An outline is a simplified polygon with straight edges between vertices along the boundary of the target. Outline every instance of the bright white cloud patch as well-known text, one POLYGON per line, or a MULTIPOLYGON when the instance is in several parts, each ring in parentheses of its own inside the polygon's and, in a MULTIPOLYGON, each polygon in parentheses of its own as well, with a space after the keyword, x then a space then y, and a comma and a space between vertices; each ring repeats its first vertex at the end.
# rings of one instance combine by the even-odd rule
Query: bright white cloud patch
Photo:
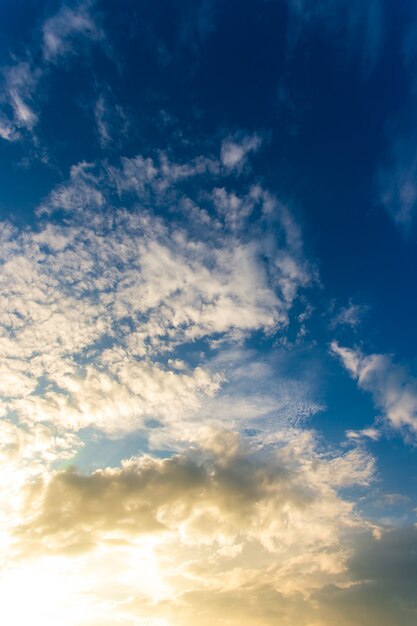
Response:
MULTIPOLYGON (((107 433, 128 432, 143 427, 148 419, 160 420, 163 428, 176 429, 181 421, 199 418, 205 403, 214 398, 226 381, 221 367, 216 371, 203 354, 177 369, 177 351, 200 340, 207 347, 242 341, 254 331, 272 334, 282 331, 288 323, 291 308, 299 290, 315 280, 314 272, 303 257, 301 234, 289 212, 276 198, 258 186, 237 199, 232 221, 219 198, 233 195, 221 186, 220 163, 209 157, 198 156, 188 162, 176 163, 161 152, 157 159, 141 156, 122 159, 120 168, 81 163, 71 169, 70 180, 54 189, 39 208, 40 222, 32 229, 19 230, 4 222, 1 231, 1 284, 0 343, 4 413, 16 416, 23 424, 43 423, 72 432, 90 426, 107 433), (199 180, 198 194, 193 198, 181 190, 181 182, 199 180), (116 193, 131 207, 127 209, 112 209, 111 197, 116 193), (168 222, 156 213, 167 202, 171 202, 172 214, 168 222), (211 207, 200 208, 198 195, 204 189, 204 197, 212 199, 211 207), (244 224, 251 218, 255 237, 248 237, 244 224), (65 221, 53 219, 64 212, 65 221), (268 230, 274 224, 274 237, 268 230), (151 200, 157 209, 150 211, 151 200)), ((269 394, 262 415, 283 404, 269 394)), ((241 400, 243 415, 260 415, 255 399, 249 412, 241 400)))
POLYGON ((408 428, 411 432, 417 431, 417 381, 402 367, 393 363, 391 357, 387 355, 376 354, 367 356, 362 354, 359 350, 351 349, 340 346, 337 342, 332 342, 332 351, 341 358, 344 365, 349 372, 358 382, 359 387, 371 393, 377 407, 381 409, 390 426, 396 429, 408 428))

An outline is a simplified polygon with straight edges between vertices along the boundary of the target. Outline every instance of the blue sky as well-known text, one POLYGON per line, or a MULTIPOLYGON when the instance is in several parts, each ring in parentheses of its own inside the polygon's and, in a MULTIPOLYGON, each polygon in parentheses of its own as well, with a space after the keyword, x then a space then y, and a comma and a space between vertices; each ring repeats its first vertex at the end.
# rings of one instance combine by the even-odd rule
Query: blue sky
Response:
POLYGON ((128 625, 183 626, 196 623, 329 626, 336 620, 343 626, 411 626, 416 621, 417 399, 416 331, 417 101, 417 10, 413 1, 370 0, 142 1, 3 1, 0 8, 0 242, 1 461, 4 474, 0 542, 6 551, 0 583, 10 602, 2 609, 8 624, 128 625))

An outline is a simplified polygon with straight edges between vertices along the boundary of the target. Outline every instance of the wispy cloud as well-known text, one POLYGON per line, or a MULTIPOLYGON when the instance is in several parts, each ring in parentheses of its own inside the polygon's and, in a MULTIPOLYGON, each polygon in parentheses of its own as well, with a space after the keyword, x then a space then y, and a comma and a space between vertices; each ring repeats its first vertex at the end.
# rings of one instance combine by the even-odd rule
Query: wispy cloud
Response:
POLYGON ((414 12, 412 18, 403 28, 398 46, 402 46, 402 54, 399 60, 400 66, 397 71, 404 72, 408 81, 408 94, 402 100, 398 109, 388 120, 386 131, 386 151, 382 159, 376 175, 376 187, 379 201, 399 228, 408 233, 414 221, 417 209, 417 177, 416 124, 417 82, 415 77, 417 65, 417 51, 414 43, 417 31, 417 20, 414 12))
POLYGON ((28 132, 33 135, 41 113, 39 106, 40 90, 44 96, 42 85, 42 81, 50 69, 51 64, 62 63, 69 54, 78 54, 80 41, 84 40, 95 41, 103 39, 104 35, 93 19, 91 9, 94 3, 90 2, 83 2, 73 9, 64 4, 56 14, 45 20, 42 26, 42 42, 34 44, 35 49, 40 47, 43 54, 42 62, 35 61, 36 54, 29 52, 23 57, 10 65, 3 67, 2 72, 3 92, 0 98, 0 105, 4 105, 0 111, 0 137, 5 140, 13 142, 22 138, 22 133, 28 132))
POLYGON ((126 115, 121 106, 115 102, 111 92, 108 90, 101 90, 94 105, 94 118, 96 123, 99 142, 102 149, 105 149, 113 145, 120 145, 121 139, 125 137, 129 127, 129 123, 126 115))
POLYGON ((77 45, 81 39, 91 40, 99 40, 103 38, 103 33, 93 17, 91 10, 95 3, 91 0, 79 3, 74 7, 64 4, 58 12, 44 22, 42 29, 43 41, 43 55, 46 62, 55 62, 61 57, 78 52, 77 45))
POLYGON ((243 167, 247 160, 247 156, 252 152, 256 152, 260 147, 262 143, 262 139, 260 135, 256 134, 251 135, 246 135, 226 138, 222 143, 220 156, 223 166, 228 169, 239 169, 243 167))
POLYGON ((10 141, 14 141, 19 138, 21 131, 32 131, 37 121, 38 117, 34 109, 33 98, 33 93, 36 88, 39 78, 39 72, 33 70, 28 62, 22 62, 4 69, 3 72, 3 93, 0 100, 3 104, 5 109, 0 122, 0 134, 2 138, 10 141), (8 115, 8 108, 11 113, 8 115))
POLYGON ((369 310, 369 306, 358 304, 351 302, 346 306, 341 308, 330 320, 330 328, 334 329, 338 327, 347 327, 353 329, 357 329, 361 325, 363 318, 369 310))
POLYGON ((344 59, 350 62, 359 58, 364 72, 364 78, 368 77, 378 61, 384 37, 384 8, 381 0, 374 0, 364 3, 359 0, 340 0, 336 6, 332 0, 288 0, 290 15, 288 39, 290 51, 302 40, 302 35, 306 32, 326 33, 339 48, 344 59))
POLYGON ((334 354, 338 356, 348 371, 358 382, 360 388, 371 393, 377 407, 383 412, 382 416, 392 428, 410 432, 414 435, 417 430, 417 381, 409 374, 405 368, 394 363, 389 355, 374 354, 368 356, 363 354, 357 349, 351 349, 340 346, 337 342, 333 342, 331 348, 334 354))
POLYGON ((339 487, 367 485, 373 476, 373 459, 362 451, 356 450, 340 455, 331 455, 320 450, 312 433, 298 431, 277 435, 266 443, 245 441, 237 432, 206 429, 198 445, 164 460, 144 455, 127 460, 118 468, 106 468, 85 476, 72 469, 42 476, 25 488, 24 521, 16 517, 13 529, 14 546, 9 556, 15 559, 14 573, 2 584, 8 588, 8 603, 16 596, 16 583, 25 579, 25 573, 36 567, 39 581, 49 580, 49 572, 54 571, 54 601, 47 603, 41 588, 34 598, 27 596, 25 607, 15 611, 17 619, 36 606, 39 615, 58 615, 66 605, 73 624, 82 624, 87 614, 91 623, 108 623, 104 620, 131 619, 167 620, 167 624, 191 623, 204 605, 210 622, 220 603, 227 598, 229 619, 251 625, 264 611, 259 603, 261 598, 267 601, 266 622, 279 611, 283 615, 301 616, 306 602, 312 611, 308 595, 331 580, 344 584, 352 578, 347 567, 349 552, 340 542, 342 535, 363 527, 351 504, 337 494, 339 487), (240 603, 230 601, 244 596, 250 589, 253 608, 243 616, 240 603), (81 617, 76 611, 80 579, 86 594, 81 617), (275 591, 269 605, 265 589, 280 588, 278 605, 275 591), (106 597, 107 617, 100 622, 102 597, 106 597), (147 577, 137 576, 146 563, 147 577), (105 592, 110 583, 111 603, 105 592), (99 570, 110 574, 93 575, 99 570))
POLYGON ((400 132, 399 134, 393 133, 389 140, 389 151, 384 166, 379 168, 377 182, 380 201, 390 216, 398 226, 406 232, 411 228, 417 208, 417 152, 415 148, 416 137, 413 131, 407 136, 400 132))

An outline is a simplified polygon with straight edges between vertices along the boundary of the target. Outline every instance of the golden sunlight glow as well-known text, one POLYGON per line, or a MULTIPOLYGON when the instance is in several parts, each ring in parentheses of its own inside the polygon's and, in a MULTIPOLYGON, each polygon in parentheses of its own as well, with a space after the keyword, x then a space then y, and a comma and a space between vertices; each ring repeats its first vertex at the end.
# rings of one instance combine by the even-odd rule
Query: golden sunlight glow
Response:
POLYGON ((71 626, 84 623, 85 618, 89 611, 88 598, 84 597, 80 586, 86 583, 79 581, 74 577, 69 576, 64 567, 64 559, 54 558, 48 561, 30 562, 11 568, 0 577, 0 593, 2 600, 2 610, 5 621, 9 626, 20 626, 27 624, 34 626, 54 626, 58 623, 63 626, 71 626))
POLYGON ((168 596, 169 588, 163 583, 153 541, 148 541, 139 546, 133 546, 102 548, 94 556, 84 557, 51 557, 30 560, 10 568, 0 576, 0 594, 2 605, 2 614, 8 626, 58 626, 100 626, 114 623, 141 626, 170 626, 166 620, 152 617, 133 618, 126 606, 134 596, 145 598, 149 606, 168 596), (118 580, 117 588, 114 587, 115 572, 118 580))

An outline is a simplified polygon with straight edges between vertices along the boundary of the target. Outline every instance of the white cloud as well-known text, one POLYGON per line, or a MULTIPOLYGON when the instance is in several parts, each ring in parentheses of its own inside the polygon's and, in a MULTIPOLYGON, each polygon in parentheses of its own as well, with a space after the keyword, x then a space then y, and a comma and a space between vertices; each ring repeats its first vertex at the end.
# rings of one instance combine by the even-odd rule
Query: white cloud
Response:
POLYGON ((186 417, 192 417, 200 407, 205 395, 209 397, 218 391, 221 378, 217 375, 211 376, 201 368, 197 368, 189 374, 175 373, 171 370, 165 370, 155 364, 144 362, 137 363, 123 355, 106 355, 107 369, 103 371, 90 366, 79 372, 72 368, 65 372, 57 371, 49 374, 48 378, 55 388, 43 392, 42 396, 36 394, 13 401, 11 405, 23 422, 31 423, 42 422, 52 423, 70 432, 90 426, 110 434, 121 434, 144 427, 147 418, 159 419, 164 423, 179 423, 186 417))
POLYGON ((58 186, 48 196, 47 203, 40 205, 37 211, 39 215, 46 214, 50 214, 57 211, 72 212, 79 212, 84 213, 89 210, 100 209, 104 204, 104 196, 97 184, 97 180, 94 174, 94 164, 85 162, 81 162, 70 168, 70 177, 68 182, 58 186))
POLYGON ((75 8, 65 5, 53 16, 45 21, 43 25, 43 51, 44 59, 48 62, 55 61, 59 58, 76 50, 76 40, 80 38, 85 38, 89 40, 98 40, 102 38, 103 34, 93 18, 90 11, 93 2, 89 1, 80 4, 75 8))
POLYGON ((162 619, 171 626, 193 622, 204 606, 209 622, 218 614, 218 604, 226 594, 228 624, 256 624, 264 613, 258 597, 267 600, 265 589, 278 589, 267 603, 266 621, 288 613, 299 617, 312 590, 332 582, 349 583, 351 575, 347 566, 350 552, 342 541, 345 534, 366 527, 355 513, 352 504, 339 496, 336 490, 345 486, 366 486, 373 476, 372 458, 359 450, 338 457, 319 450, 314 435, 308 432, 281 433, 266 443, 244 441, 235 431, 207 429, 194 447, 165 459, 158 459, 143 455, 126 460, 120 468, 105 468, 85 476, 72 469, 39 475, 35 481, 28 479, 20 507, 23 514, 9 517, 13 549, 4 551, 5 561, 14 560, 0 578, 0 588, 14 599, 19 591, 19 581, 26 583, 28 571, 37 570, 37 580, 44 582, 53 573, 52 589, 59 602, 47 600, 40 587, 35 595, 25 594, 26 609, 12 614, 11 624, 34 608, 45 619, 62 615, 63 607, 69 607, 61 621, 69 614, 72 625, 97 624, 147 619, 156 624, 162 619), (80 590, 82 580, 83 611, 78 614, 71 609, 80 590), (239 608, 249 590, 254 599, 242 614, 239 608), (276 594, 281 598, 278 609, 276 594))
POLYGON ((240 169, 246 162, 248 154, 252 152, 256 152, 260 147, 262 143, 262 138, 257 134, 234 138, 230 137, 224 140, 221 147, 220 159, 224 167, 228 169, 240 169))
POLYGON ((376 354, 365 356, 358 350, 341 347, 337 342, 333 342, 331 348, 334 354, 339 356, 347 370, 358 382, 360 388, 371 393, 377 407, 383 411, 383 416, 391 427, 398 430, 407 429, 413 432, 417 432, 417 381, 409 374, 405 368, 394 363, 389 355, 376 354))
POLYGON ((3 562, 9 558, 13 560, 13 542, 11 535, 15 526, 22 518, 22 513, 27 496, 26 490, 29 484, 33 486, 39 481, 45 480, 49 470, 53 464, 65 462, 72 458, 76 450, 81 448, 82 443, 76 435, 42 424, 31 424, 29 428, 17 425, 13 420, 3 417, 0 421, 0 546, 3 562))
MULTIPOLYGON (((17 579, 26 580, 29 567, 47 581, 52 568, 59 605, 46 605, 41 589, 27 603, 46 620, 74 604, 71 593, 81 577, 88 589, 81 618, 69 609, 72 625, 95 624, 135 619, 141 613, 133 606, 142 593, 143 605, 160 600, 180 606, 188 592, 218 591, 226 585, 239 592, 254 580, 272 579, 290 593, 344 571, 347 551, 339 547, 340 535, 360 523, 351 503, 337 495, 340 487, 367 485, 373 475, 372 458, 357 450, 337 456, 319 450, 313 433, 303 433, 297 426, 321 408, 314 400, 314 384, 289 378, 282 364, 278 384, 276 353, 268 359, 242 345, 255 332, 271 335, 285 331, 299 290, 315 281, 315 273, 304 257, 301 232, 287 208, 260 186, 238 195, 224 183, 220 161, 201 155, 181 163, 161 151, 156 159, 141 155, 112 167, 83 162, 71 168, 69 180, 53 189, 39 208, 36 225, 20 229, 7 222, 0 224, 0 348, 3 401, 1 477, 11 485, 0 504, 0 543, 9 566, 0 586, 11 597, 17 593, 17 579), (135 457, 86 475, 60 469, 71 462, 84 441, 87 457, 96 437, 109 443, 109 464, 135 452, 135 457), (224 207, 233 196, 232 204, 249 207, 228 221, 224 207), (115 209, 111 202, 117 194, 126 207, 115 209), (251 220, 253 231, 243 228, 245 213, 251 220), (306 572, 304 554, 311 554, 310 568, 306 572), (106 611, 97 608, 112 596, 106 611)), ((87 465, 98 467, 106 462, 90 453, 87 465)), ((160 607, 146 616, 152 621, 161 618, 160 607)), ((16 619, 30 611, 25 607, 16 619)))
POLYGON ((140 155, 132 158, 121 157, 121 168, 112 166, 108 168, 107 174, 119 193, 119 194, 136 193, 143 199, 152 200, 145 195, 151 193, 157 195, 152 197, 153 202, 158 201, 158 196, 163 196, 166 191, 172 188, 174 183, 205 174, 216 175, 219 171, 219 164, 215 159, 200 155, 187 162, 178 163, 171 161, 166 151, 159 151, 157 159, 140 155))
POLYGON ((71 53, 78 52, 80 41, 85 40, 93 41, 103 39, 104 35, 99 27, 95 23, 90 13, 92 2, 79 3, 77 8, 71 8, 65 5, 54 15, 44 22, 42 28, 42 40, 43 62, 35 62, 35 54, 27 54, 13 65, 7 66, 1 71, 3 87, 0 102, 2 109, 0 113, 0 138, 7 141, 16 141, 22 138, 22 133, 30 133, 37 142, 34 131, 40 117, 38 92, 43 78, 51 68, 51 63, 61 62, 71 53))
POLYGON ((0 103, 3 103, 4 109, 0 123, 0 136, 4 139, 10 141, 16 141, 20 136, 20 131, 26 131, 31 132, 37 122, 38 117, 34 109, 33 100, 33 93, 36 88, 39 78, 39 72, 33 69, 29 62, 20 62, 3 70, 3 92, 0 98, 0 103))
POLYGON ((18 125, 21 125, 31 130, 36 121, 36 115, 32 110, 28 102, 31 97, 31 92, 36 82, 35 76, 28 63, 21 63, 11 67, 6 70, 6 88, 9 94, 14 113, 15 120, 18 125))
POLYGON ((365 439, 369 439, 373 441, 377 441, 380 437, 380 433, 379 430, 373 427, 363 428, 365 429, 355 430, 347 430, 346 433, 347 438, 360 441, 365 439))
POLYGON ((368 312, 368 307, 365 305, 353 304, 351 301, 346 307, 342 307, 332 318, 330 322, 330 328, 334 329, 339 326, 344 327, 348 327, 355 329, 360 325, 364 316, 368 312))
POLYGON ((16 138, 16 131, 13 124, 9 121, 7 119, 3 119, 1 120, 0 121, 0 137, 5 140, 10 141, 14 141, 16 138))
POLYGON ((94 117, 97 129, 97 134, 101 148, 104 149, 112 145, 116 145, 120 143, 121 139, 125 137, 129 126, 128 120, 122 107, 116 103, 111 90, 108 88, 100 91, 94 106, 94 117))
MULTIPOLYGON (((161 419, 161 431, 152 431, 153 442, 181 437, 203 411, 221 411, 245 418, 286 411, 287 402, 268 392, 250 401, 223 396, 217 405, 212 396, 219 393, 221 370, 208 372, 203 355, 189 368, 186 360, 181 371, 175 365, 180 347, 202 340, 216 350, 228 343, 241 342, 253 332, 276 333, 287 326, 292 305, 300 289, 310 284, 316 277, 303 256, 301 234, 287 208, 260 187, 252 188, 246 196, 235 196, 237 204, 260 205, 261 213, 252 223, 254 239, 236 228, 223 228, 217 193, 211 193, 219 172, 219 163, 203 155, 179 164, 161 152, 157 161, 141 155, 123 160, 121 168, 82 163, 72 167, 68 182, 56 186, 38 209, 40 220, 36 228, 19 231, 4 222, 1 233, 0 353, 3 365, 2 389, 6 400, 5 411, 14 411, 24 423, 44 422, 75 430, 93 426, 107 433, 127 432, 142 428, 147 418, 161 419), (145 209, 153 192, 169 198, 171 213, 168 221, 145 209), (194 214, 184 220, 183 205, 189 201, 198 212, 198 194, 203 190, 204 197, 212 200, 212 208, 205 210, 203 227, 194 214), (181 182, 198 175, 200 182, 196 199, 183 196, 181 182), (109 199, 117 192, 124 195, 130 209, 114 209, 109 199), (266 226, 273 218, 276 236, 272 238, 266 226), (54 224, 55 214, 65 214, 65 220, 54 224)), ((288 414, 308 415, 312 405, 305 394, 288 414)), ((223 187, 224 198, 231 194, 223 187)))

